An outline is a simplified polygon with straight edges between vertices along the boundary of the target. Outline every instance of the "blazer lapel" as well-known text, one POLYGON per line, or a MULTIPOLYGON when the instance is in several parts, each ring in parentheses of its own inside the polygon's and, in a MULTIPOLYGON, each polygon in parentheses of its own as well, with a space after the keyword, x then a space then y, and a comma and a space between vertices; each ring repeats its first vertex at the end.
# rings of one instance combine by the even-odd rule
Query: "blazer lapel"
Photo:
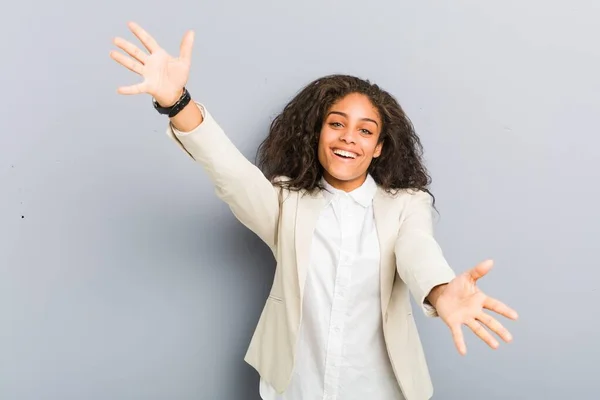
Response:
POLYGON ((310 262, 310 249, 313 235, 318 217, 325 204, 325 198, 318 190, 314 193, 310 193, 302 192, 298 193, 298 199, 295 229, 295 238, 296 260, 298 276, 300 299, 303 299, 304 289, 308 267, 310 262))
POLYGON ((394 256, 394 248, 397 235, 397 219, 400 217, 393 215, 393 198, 388 194, 382 188, 378 188, 377 192, 374 198, 373 205, 375 221, 380 247, 380 275, 381 301, 382 313, 385 313, 390 300, 395 273, 396 270, 394 256))

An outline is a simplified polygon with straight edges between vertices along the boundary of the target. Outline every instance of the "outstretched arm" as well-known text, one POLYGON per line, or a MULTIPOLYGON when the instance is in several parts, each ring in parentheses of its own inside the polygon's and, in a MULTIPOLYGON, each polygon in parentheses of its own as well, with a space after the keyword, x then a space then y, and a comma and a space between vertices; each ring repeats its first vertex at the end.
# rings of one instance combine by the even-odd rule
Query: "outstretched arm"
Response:
POLYGON ((433 229, 431 197, 426 192, 416 192, 408 203, 406 214, 401 226, 395 250, 399 275, 406 282, 416 301, 422 304, 427 316, 439 316, 450 329, 456 347, 460 354, 466 354, 466 347, 462 331, 462 325, 466 325, 479 337, 493 348, 498 348, 498 342, 485 327, 489 329, 507 342, 512 341, 512 336, 496 319, 484 312, 485 308, 511 319, 517 319, 517 313, 503 303, 486 295, 476 286, 476 282, 490 270, 493 264, 491 261, 486 261, 457 276, 448 265, 437 242, 434 238, 433 229))
MULTIPOLYGON (((242 155, 207 111, 191 100, 179 113, 171 118, 167 132, 195 160, 202 165, 214 184, 217 195, 228 204, 235 215, 241 222, 254 232, 275 252, 280 201, 279 197, 280 191, 273 186, 260 171, 242 155)), ((132 43, 122 38, 115 38, 113 43, 128 55, 112 50, 110 56, 121 65, 143 77, 143 81, 134 85, 118 87, 118 93, 125 95, 150 94, 161 107, 169 107, 175 104, 181 96, 189 76, 194 35, 192 31, 186 32, 181 43, 179 57, 172 57, 162 48, 151 35, 136 23, 130 22, 128 27, 144 46, 145 52, 132 43)))
POLYGON ((431 305, 429 297, 433 289, 449 282, 456 276, 448 264, 433 234, 432 204, 430 194, 420 191, 413 193, 407 203, 395 246, 396 266, 400 277, 406 283, 416 302, 420 305, 427 316, 438 316, 436 309, 431 305))

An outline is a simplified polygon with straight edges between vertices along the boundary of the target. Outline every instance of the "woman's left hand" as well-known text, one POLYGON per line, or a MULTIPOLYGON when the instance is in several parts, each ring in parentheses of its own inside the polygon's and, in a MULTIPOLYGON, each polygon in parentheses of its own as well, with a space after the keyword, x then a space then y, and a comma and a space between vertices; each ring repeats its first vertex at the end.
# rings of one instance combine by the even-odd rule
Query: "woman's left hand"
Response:
POLYGON ((485 308, 515 321, 518 317, 516 312, 501 302, 486 295, 476 286, 477 280, 487 274, 493 265, 493 261, 489 260, 481 263, 472 269, 461 274, 446 285, 433 289, 434 298, 432 303, 441 319, 447 324, 451 331, 455 345, 461 355, 466 354, 466 347, 462 330, 462 325, 469 327, 474 333, 491 347, 495 349, 499 346, 498 342, 485 327, 496 334, 506 342, 512 341, 512 336, 506 328, 494 318, 485 312, 485 308))

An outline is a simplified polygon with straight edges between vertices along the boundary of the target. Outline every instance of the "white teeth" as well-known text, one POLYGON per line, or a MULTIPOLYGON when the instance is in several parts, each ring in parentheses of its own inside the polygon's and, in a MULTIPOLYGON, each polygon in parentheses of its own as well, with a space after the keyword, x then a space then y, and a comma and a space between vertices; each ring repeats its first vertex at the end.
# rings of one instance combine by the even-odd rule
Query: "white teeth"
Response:
POLYGON ((350 152, 338 149, 334 149, 333 152, 338 155, 349 158, 351 158, 353 159, 357 157, 357 154, 355 153, 350 152))

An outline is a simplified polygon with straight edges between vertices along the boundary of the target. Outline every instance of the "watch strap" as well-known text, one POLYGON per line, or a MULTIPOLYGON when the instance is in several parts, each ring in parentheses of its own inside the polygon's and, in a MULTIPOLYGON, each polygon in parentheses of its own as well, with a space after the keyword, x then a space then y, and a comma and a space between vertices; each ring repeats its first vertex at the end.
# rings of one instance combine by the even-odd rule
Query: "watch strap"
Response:
POLYGON ((181 96, 176 103, 169 107, 164 107, 159 104, 154 98, 153 103, 154 107, 160 114, 169 116, 169 118, 173 118, 175 116, 190 102, 191 98, 190 94, 184 86, 183 91, 181 96))

